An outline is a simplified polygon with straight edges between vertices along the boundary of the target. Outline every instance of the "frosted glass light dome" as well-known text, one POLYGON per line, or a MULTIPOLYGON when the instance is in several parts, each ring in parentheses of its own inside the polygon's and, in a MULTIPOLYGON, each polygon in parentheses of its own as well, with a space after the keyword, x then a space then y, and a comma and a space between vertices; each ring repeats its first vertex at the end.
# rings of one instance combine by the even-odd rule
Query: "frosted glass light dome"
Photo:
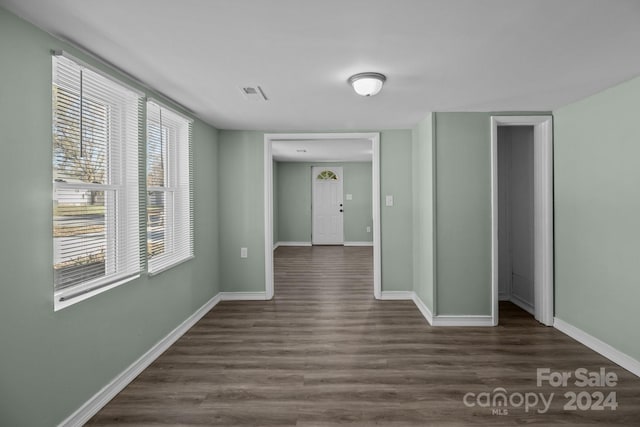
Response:
POLYGON ((361 73, 351 76, 348 80, 357 94, 363 96, 373 96, 380 92, 386 79, 385 75, 378 73, 368 72, 366 73, 361 73))

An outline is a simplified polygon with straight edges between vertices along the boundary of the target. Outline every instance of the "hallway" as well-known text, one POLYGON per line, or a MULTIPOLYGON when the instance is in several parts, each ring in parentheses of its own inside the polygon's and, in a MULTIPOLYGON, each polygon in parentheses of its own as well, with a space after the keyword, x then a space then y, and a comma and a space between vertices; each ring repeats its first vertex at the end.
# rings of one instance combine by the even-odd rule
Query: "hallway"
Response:
POLYGON ((501 305, 501 325, 495 328, 431 328, 411 301, 375 301, 372 294, 372 247, 279 247, 275 252, 275 298, 271 301, 221 302, 90 421, 90 425, 124 425, 327 426, 403 426, 537 423, 542 425, 563 424, 620 424, 637 425, 640 419, 640 379, 556 330, 539 325, 526 313, 510 303, 501 305), (492 392, 497 386, 512 392, 556 393, 550 410, 544 414, 522 408, 509 408, 508 415, 492 415, 491 407, 466 407, 462 400, 466 393, 492 392), (595 372, 602 367, 618 375, 618 384, 614 389, 536 386, 536 371, 546 366, 553 371, 573 371, 581 366, 595 372), (615 411, 563 411, 565 391, 616 391, 619 405, 615 411))

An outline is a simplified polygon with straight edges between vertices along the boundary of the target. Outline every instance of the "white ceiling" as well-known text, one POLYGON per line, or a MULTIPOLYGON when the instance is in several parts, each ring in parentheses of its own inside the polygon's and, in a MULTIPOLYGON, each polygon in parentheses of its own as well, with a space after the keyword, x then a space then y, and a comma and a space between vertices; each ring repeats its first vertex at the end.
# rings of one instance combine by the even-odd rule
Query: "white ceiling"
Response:
POLYGON ((220 128, 290 131, 363 130, 411 127, 429 111, 462 111, 551 110, 640 74, 640 0, 314 0, 0 0, 0 4, 53 34, 70 41, 99 56, 180 103, 206 121, 220 128), (369 98, 357 97, 345 82, 350 75, 366 71, 382 72, 389 78, 380 95, 369 98), (261 85, 269 102, 247 101, 237 88, 248 85, 261 85))
POLYGON ((372 161, 372 148, 371 141, 367 139, 324 139, 322 140, 277 140, 272 142, 272 152, 274 160, 286 162, 340 162, 345 161, 368 162, 372 161))

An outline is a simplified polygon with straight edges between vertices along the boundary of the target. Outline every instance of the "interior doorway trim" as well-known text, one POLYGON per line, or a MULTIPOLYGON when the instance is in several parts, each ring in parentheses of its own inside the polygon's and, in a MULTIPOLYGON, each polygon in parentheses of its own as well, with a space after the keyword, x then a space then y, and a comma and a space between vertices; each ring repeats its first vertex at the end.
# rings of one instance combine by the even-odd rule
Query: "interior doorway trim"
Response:
POLYGON ((497 171, 498 159, 498 126, 533 126, 534 130, 534 298, 535 318, 545 325, 552 326, 554 310, 553 268, 553 160, 552 137, 552 116, 546 115, 539 116, 491 116, 491 220, 492 246, 491 250, 492 262, 491 272, 492 300, 492 319, 494 326, 498 324, 499 317, 498 306, 498 177, 497 171))
POLYGON ((294 140, 323 140, 346 139, 368 139, 372 145, 372 204, 374 257, 373 262, 373 275, 374 281, 373 292, 376 299, 381 299, 381 233, 380 210, 380 134, 376 132, 370 133, 304 133, 264 134, 264 199, 265 283, 266 299, 272 299, 274 294, 273 247, 273 160, 272 145, 273 141, 294 140))

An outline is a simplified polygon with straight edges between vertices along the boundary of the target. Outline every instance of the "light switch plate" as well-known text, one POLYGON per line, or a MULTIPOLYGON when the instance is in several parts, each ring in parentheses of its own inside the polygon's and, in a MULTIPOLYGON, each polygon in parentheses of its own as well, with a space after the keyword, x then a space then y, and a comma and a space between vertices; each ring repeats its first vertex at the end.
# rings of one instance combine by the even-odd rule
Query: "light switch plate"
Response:
POLYGON ((241 258, 247 258, 248 256, 248 248, 244 247, 242 247, 241 250, 241 255, 240 253, 241 258))
POLYGON ((391 195, 387 195, 385 199, 386 201, 386 206, 393 206, 393 196, 391 195))
POLYGON ((346 194, 346 200, 351 200, 353 199, 353 195, 351 194, 346 194))

